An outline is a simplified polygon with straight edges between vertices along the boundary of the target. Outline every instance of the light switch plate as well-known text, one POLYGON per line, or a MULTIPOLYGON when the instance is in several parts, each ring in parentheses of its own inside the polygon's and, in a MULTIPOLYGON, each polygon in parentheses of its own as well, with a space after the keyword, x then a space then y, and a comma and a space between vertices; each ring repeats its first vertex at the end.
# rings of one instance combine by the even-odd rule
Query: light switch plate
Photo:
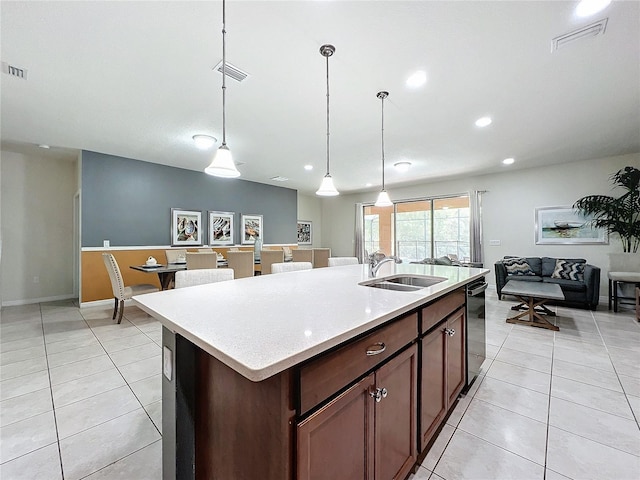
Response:
POLYGON ((103 240, 103 247, 105 248, 109 248, 110 246, 110 241, 108 240, 103 240))
POLYGON ((490 246, 500 246, 501 244, 501 240, 490 240, 489 243, 490 246))
POLYGON ((163 346, 163 373, 166 378, 170 381, 172 380, 172 372, 173 368, 172 363, 172 352, 167 346, 163 346))

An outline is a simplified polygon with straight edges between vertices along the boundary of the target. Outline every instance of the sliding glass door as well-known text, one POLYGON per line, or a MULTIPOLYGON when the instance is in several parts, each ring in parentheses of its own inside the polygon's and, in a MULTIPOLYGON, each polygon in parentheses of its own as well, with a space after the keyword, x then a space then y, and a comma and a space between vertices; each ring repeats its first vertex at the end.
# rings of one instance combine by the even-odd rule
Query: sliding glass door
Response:
POLYGON ((415 261, 427 258, 455 255, 461 260, 467 260, 471 257, 470 250, 470 208, 468 195, 434 198, 397 202, 390 207, 363 206, 363 245, 367 253, 381 251, 388 255, 397 255, 405 261, 415 261))

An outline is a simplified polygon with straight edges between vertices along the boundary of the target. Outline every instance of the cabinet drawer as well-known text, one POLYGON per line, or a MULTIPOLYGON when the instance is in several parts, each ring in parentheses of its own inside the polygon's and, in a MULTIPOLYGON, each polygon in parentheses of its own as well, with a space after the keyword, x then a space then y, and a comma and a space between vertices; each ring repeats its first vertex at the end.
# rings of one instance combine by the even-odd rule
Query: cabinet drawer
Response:
POLYGON ((417 315, 415 313, 404 317, 363 337, 313 361, 301 368, 300 373, 300 403, 301 413, 304 413, 344 387, 357 378, 414 340, 417 336, 417 315), (367 354, 367 351, 381 350, 381 344, 385 345, 384 350, 376 354, 367 354))
POLYGON ((421 333, 424 333, 434 326, 465 303, 465 295, 464 288, 461 288, 450 293, 446 296, 436 301, 422 309, 422 328, 421 333))

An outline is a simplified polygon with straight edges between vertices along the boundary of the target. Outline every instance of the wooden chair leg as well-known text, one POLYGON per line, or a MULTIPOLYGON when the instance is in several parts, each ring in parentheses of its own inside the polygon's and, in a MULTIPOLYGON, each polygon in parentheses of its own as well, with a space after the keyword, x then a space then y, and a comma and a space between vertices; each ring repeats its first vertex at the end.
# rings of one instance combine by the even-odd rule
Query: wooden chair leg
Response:
POLYGON ((124 310, 124 300, 121 300, 120 303, 120 309, 117 323, 120 324, 123 316, 124 310))
POLYGON ((115 319, 117 314, 118 308, 118 299, 114 297, 114 309, 112 319, 115 319))

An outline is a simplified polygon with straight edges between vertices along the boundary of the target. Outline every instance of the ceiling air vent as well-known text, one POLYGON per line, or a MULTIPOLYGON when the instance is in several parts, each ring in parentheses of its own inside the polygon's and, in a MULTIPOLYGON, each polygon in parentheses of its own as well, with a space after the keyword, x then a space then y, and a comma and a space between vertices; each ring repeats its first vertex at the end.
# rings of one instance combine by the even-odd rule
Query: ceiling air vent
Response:
POLYGON ((576 30, 552 39, 552 52, 553 52, 568 44, 578 40, 590 37, 593 37, 604 34, 607 26, 608 18, 605 18, 596 22, 576 30))
MULTIPOLYGON (((227 62, 226 65, 226 76, 235 80, 241 82, 247 78, 249 74, 243 71, 227 62)), ((214 70, 222 74, 222 60, 219 64, 214 67, 214 70)))
POLYGON ((275 181, 281 182, 285 182, 289 180, 287 177, 279 176, 273 176, 275 177, 271 177, 270 180, 275 181))
POLYGON ((5 62, 1 62, 1 66, 2 72, 9 75, 14 77, 19 78, 26 80, 27 78, 27 70, 5 62))

